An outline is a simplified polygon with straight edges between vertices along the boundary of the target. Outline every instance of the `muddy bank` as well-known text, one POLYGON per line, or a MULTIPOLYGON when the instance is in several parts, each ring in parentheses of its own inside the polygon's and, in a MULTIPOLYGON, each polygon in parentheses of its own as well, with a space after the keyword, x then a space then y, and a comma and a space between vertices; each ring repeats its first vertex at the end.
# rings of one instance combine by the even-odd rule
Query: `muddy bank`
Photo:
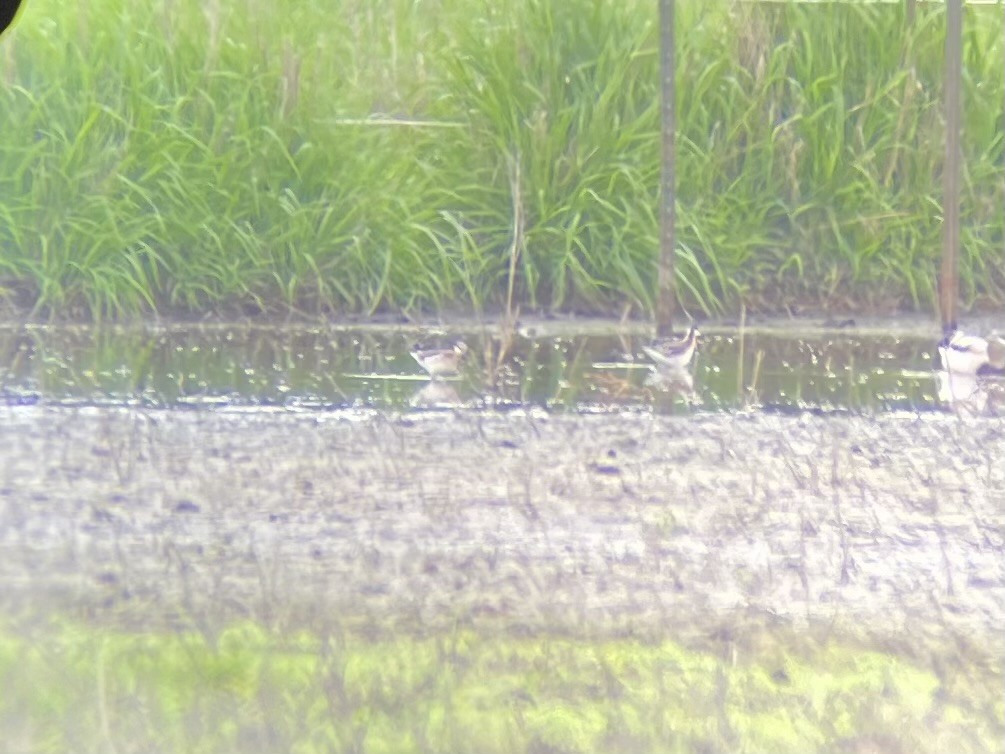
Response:
POLYGON ((1002 513, 1005 505, 1005 424, 996 419, 961 420, 949 415, 773 416, 758 413, 669 417, 638 413, 573 415, 428 412, 399 417, 375 412, 184 411, 24 406, 0 408, 0 598, 11 615, 72 613, 133 625, 245 616, 310 622, 337 615, 339 620, 412 630, 461 624, 533 631, 679 633, 711 631, 750 618, 801 628, 813 623, 910 646, 965 644, 1000 658, 999 635, 1005 616, 1002 513))

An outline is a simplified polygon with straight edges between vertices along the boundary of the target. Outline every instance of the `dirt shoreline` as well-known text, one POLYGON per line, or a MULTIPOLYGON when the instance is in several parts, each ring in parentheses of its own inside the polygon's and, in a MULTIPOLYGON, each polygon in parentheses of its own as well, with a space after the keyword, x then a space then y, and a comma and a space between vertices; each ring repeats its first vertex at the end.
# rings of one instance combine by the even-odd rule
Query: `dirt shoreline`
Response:
POLYGON ((466 625, 577 633, 701 634, 747 619, 801 630, 820 625, 904 647, 970 646, 1000 667, 1005 609, 1005 423, 997 419, 961 419, 946 414, 853 416, 723 414, 665 417, 640 412, 588 415, 535 412, 382 414, 375 412, 195 411, 24 406, 0 408, 0 602, 8 614, 76 614, 102 621, 148 626, 200 617, 317 620, 337 614, 344 621, 411 630, 466 625))
MULTIPOLYGON (((156 332, 246 329, 262 331, 301 331, 314 329, 338 331, 379 332, 477 332, 500 329, 506 320, 500 311, 477 318, 467 313, 449 313, 441 316, 405 317, 398 315, 348 315, 337 317, 266 316, 250 317, 211 316, 200 318, 168 317, 116 321, 92 322, 40 321, 22 317, 0 317, 0 330, 73 330, 124 331, 145 330, 156 332)), ((832 333, 882 334, 938 339, 942 329, 936 316, 914 312, 884 314, 819 311, 790 316, 774 313, 749 313, 742 321, 744 328, 751 333, 776 333, 792 335, 814 335, 832 333)), ((516 323, 517 331, 526 335, 545 337, 617 334, 648 334, 656 327, 650 319, 621 319, 596 315, 557 314, 548 316, 524 315, 516 323)), ((984 310, 968 313, 960 318, 961 328, 977 333, 1005 330, 1005 319, 1000 311, 984 310)), ((700 317, 696 320, 704 333, 736 332, 741 323, 741 316, 700 317)), ((682 315, 675 320, 676 329, 685 329, 690 319, 682 315)))

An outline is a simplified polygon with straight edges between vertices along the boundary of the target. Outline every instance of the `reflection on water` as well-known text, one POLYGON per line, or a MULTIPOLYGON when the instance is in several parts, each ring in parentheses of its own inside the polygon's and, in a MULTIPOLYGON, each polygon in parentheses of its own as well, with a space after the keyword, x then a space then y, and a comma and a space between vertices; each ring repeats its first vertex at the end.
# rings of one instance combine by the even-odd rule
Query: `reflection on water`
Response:
POLYGON ((686 398, 695 398, 694 383, 694 376, 690 367, 680 368, 662 368, 655 365, 646 378, 644 385, 655 390, 659 390, 686 398))
POLYGON ((516 337, 504 358, 498 360, 499 341, 487 333, 460 333, 470 348, 458 379, 430 381, 408 353, 417 331, 332 331, 321 328, 232 327, 178 329, 49 328, 0 329, 0 394, 6 402, 77 402, 164 406, 207 405, 264 405, 422 409, 536 406, 588 411, 639 408, 665 413, 746 408, 785 410, 934 409, 947 402, 964 403, 981 413, 989 407, 988 389, 984 382, 935 378, 931 369, 933 343, 917 338, 832 334, 812 339, 748 332, 742 340, 735 332, 706 335, 689 370, 656 370, 641 352, 648 338, 625 335, 569 337, 516 337))
POLYGON ((988 377, 965 373, 951 373, 941 369, 936 374, 937 391, 939 400, 945 405, 957 412, 973 414, 1000 413, 1005 406, 1005 385, 988 377))
POLYGON ((443 380, 431 380, 414 392, 410 399, 409 404, 417 408, 447 408, 458 407, 462 405, 462 401, 456 386, 443 380))

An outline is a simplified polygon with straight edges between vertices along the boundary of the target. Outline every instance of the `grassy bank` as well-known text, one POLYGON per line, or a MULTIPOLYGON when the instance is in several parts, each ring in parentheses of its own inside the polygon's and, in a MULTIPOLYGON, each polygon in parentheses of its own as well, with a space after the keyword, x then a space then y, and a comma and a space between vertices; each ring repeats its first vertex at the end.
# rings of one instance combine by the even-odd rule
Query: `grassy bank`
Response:
MULTIPOLYGON (((651 311, 657 238, 659 96, 655 1, 533 0, 297 0, 278 7, 258 0, 175 1, 154 6, 134 0, 98 0, 86 6, 30 0, 17 28, 0 46, 0 298, 44 315, 130 316, 145 313, 259 312, 492 311, 504 306, 512 272, 514 301, 528 308, 651 311)), ((923 3, 913 30, 907 28, 900 5, 679 3, 678 276, 687 308, 709 312, 736 310, 741 302, 778 310, 789 304, 931 308, 940 235, 942 7, 923 3)), ((969 7, 965 18, 963 297, 967 305, 1005 302, 1003 265, 1002 16, 997 8, 969 7)))
POLYGON ((676 644, 624 638, 591 641, 556 637, 502 638, 464 631, 427 637, 365 638, 337 631, 328 635, 271 633, 251 624, 232 626, 210 640, 199 634, 128 634, 63 623, 25 637, 0 631, 0 714, 7 744, 20 751, 129 751, 457 752, 734 751, 738 752, 993 751, 999 746, 1004 711, 994 674, 943 672, 943 679, 908 660, 850 647, 808 645, 798 650, 768 643, 732 651, 729 657, 676 644))

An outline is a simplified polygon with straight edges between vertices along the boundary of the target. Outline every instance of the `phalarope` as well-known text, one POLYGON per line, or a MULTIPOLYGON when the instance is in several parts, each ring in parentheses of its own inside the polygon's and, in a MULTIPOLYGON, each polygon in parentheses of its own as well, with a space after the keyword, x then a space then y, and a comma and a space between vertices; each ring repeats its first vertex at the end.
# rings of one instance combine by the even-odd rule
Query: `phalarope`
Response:
POLYGON ((657 340, 648 346, 643 346, 642 350, 657 366, 672 369, 682 369, 689 364, 695 352, 700 333, 693 324, 688 333, 681 339, 670 339, 666 338, 657 340))
POLYGON ((967 334, 957 329, 946 335, 937 345, 943 369, 951 374, 976 374, 986 367, 996 371, 1005 370, 1005 340, 1000 336, 993 334, 986 338, 967 334))
POLYGON ((433 379, 457 374, 462 360, 468 349, 464 342, 458 342, 448 348, 424 348, 417 344, 412 347, 410 354, 418 363, 433 379))

